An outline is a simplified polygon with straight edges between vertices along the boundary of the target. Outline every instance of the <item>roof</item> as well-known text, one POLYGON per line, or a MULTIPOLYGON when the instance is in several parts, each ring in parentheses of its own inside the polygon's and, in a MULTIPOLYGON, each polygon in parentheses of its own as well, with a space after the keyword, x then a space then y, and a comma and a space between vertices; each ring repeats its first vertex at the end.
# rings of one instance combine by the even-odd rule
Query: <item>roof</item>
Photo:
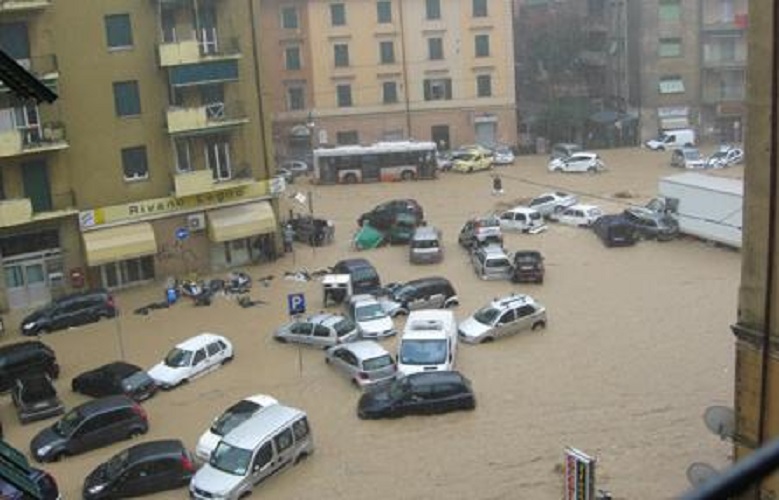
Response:
POLYGON ((499 309, 507 306, 507 305, 519 302, 523 304, 527 303, 531 304, 535 303, 534 299, 528 295, 524 294, 511 294, 511 295, 494 299, 491 303, 492 306, 499 309))
POLYGON ((0 50, 0 80, 7 85, 16 96, 23 100, 32 99, 39 103, 43 101, 50 103, 54 102, 59 96, 55 93, 2 50, 0 50))
POLYGON ((690 172, 663 177, 659 181, 660 184, 667 183, 697 187, 714 191, 730 193, 735 195, 742 196, 744 187, 743 180, 739 179, 720 177, 690 172))
POLYGON ((569 207, 567 208, 570 209, 576 209, 580 210, 587 211, 594 209, 601 210, 598 206, 590 204, 576 204, 569 207))
POLYGON ((415 279, 407 282, 402 285, 405 286, 417 286, 422 284, 439 283, 445 283, 449 285, 451 284, 448 279, 443 277, 437 276, 430 276, 432 277, 427 277, 415 279))
POLYGON ((530 207, 522 206, 517 206, 515 207, 505 211, 507 212, 511 212, 528 213, 537 213, 539 212, 535 209, 530 207))
POLYGON ((420 339, 429 338, 440 338, 442 333, 446 334, 447 330, 456 330, 456 321, 453 312, 448 310, 421 310, 411 311, 407 319, 403 333, 403 338, 416 338, 420 339))
POLYGON ((233 446, 245 449, 249 448, 254 449, 274 433, 282 426, 294 419, 306 414, 298 409, 282 405, 273 405, 254 415, 224 436, 222 440, 233 446))
POLYGON ((169 455, 180 455, 184 448, 184 446, 180 440, 174 439, 166 439, 141 443, 127 449, 129 461, 136 461, 150 456, 169 455))
POLYGON ((72 410, 78 410, 80 414, 87 415, 96 413, 105 408, 121 406, 135 406, 136 404, 133 400, 126 396, 122 395, 114 395, 92 400, 77 406, 72 410))
POLYGON ((204 343, 220 340, 225 341, 224 337, 216 334, 210 333, 205 332, 187 339, 180 343, 175 346, 179 348, 189 350, 196 349, 202 347, 204 343))
POLYGON ((431 371, 427 372, 420 372, 408 375, 405 377, 411 385, 425 385, 429 384, 453 382, 456 383, 461 383, 464 377, 458 371, 431 371))

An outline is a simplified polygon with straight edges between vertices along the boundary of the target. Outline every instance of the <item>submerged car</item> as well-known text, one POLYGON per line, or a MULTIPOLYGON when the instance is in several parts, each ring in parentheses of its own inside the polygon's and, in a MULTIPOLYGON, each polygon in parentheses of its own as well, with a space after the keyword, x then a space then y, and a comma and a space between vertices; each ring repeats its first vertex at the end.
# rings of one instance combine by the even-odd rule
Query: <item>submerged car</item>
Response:
POLYGON ((567 208, 560 213, 557 217, 557 221, 561 223, 578 227, 589 227, 600 217, 604 214, 601 208, 593 205, 582 204, 578 204, 567 208))
POLYGON ((459 410, 474 410, 476 402, 470 381, 457 371, 435 371, 414 373, 394 381, 387 387, 363 394, 359 401, 357 412, 360 419, 391 418, 414 414, 429 414, 444 413, 459 410))
POLYGON ((551 147, 550 152, 550 161, 558 158, 563 159, 567 158, 583 150, 582 146, 578 144, 572 143, 556 143, 551 147))
POLYGON ((493 165, 512 165, 515 160, 515 156, 512 150, 507 146, 498 145, 493 150, 493 165))
POLYGON ((493 243, 502 244, 503 238, 500 218, 490 215, 488 216, 473 217, 465 222, 458 235, 458 242, 463 247, 469 249, 486 244, 493 243))
POLYGON ((72 391, 97 398, 112 395, 124 394, 137 401, 142 401, 151 397, 157 392, 157 386, 155 382, 146 372, 136 365, 120 361, 116 361, 85 372, 74 378, 71 382, 72 391))
POLYGON ((706 168, 723 168, 742 163, 744 162, 744 153, 742 149, 737 147, 725 147, 714 153, 706 160, 706 168))
POLYGON ((670 166, 673 167, 689 169, 701 169, 706 168, 706 161, 705 159, 699 150, 693 147, 684 147, 682 148, 677 148, 672 151, 670 161, 670 166))
POLYGON ((513 294, 493 301, 479 310, 458 325, 458 336, 464 342, 474 344, 489 342, 501 337, 518 333, 524 330, 535 330, 539 328, 545 328, 547 322, 546 309, 541 305, 535 302, 531 296, 522 294, 513 294))
POLYGON ((512 282, 517 283, 532 282, 541 284, 544 280, 545 271, 544 258, 540 252, 536 250, 519 250, 513 254, 513 270, 511 278, 512 282))
POLYGON ((291 342, 309 345, 316 347, 324 348, 343 343, 357 340, 359 333, 357 326, 352 320, 344 316, 330 313, 318 313, 307 318, 294 320, 279 327, 273 334, 274 339, 282 343, 291 342))
POLYGON ((605 170, 605 166, 597 153, 591 152, 578 152, 566 158, 556 158, 550 161, 547 168, 551 172, 582 172, 595 173, 605 170))
POLYGON ((203 333, 176 345, 166 356, 162 361, 149 370, 149 375, 160 388, 167 390, 185 383, 213 371, 232 360, 234 356, 232 344, 225 337, 211 333, 203 333))
POLYGON ((27 336, 32 336, 96 322, 103 318, 114 318, 117 313, 113 297, 106 289, 95 289, 85 292, 75 293, 56 299, 49 304, 35 311, 23 319, 21 325, 21 334, 27 336))
POLYGON ((347 308, 347 312, 349 316, 356 324, 362 338, 380 338, 390 336, 397 333, 393 321, 384 309, 381 304, 374 296, 366 294, 360 294, 351 297, 347 308))
POLYGON ((635 244, 637 240, 637 233, 632 223, 622 214, 607 214, 602 216, 593 223, 591 228, 594 232, 601 240, 606 247, 621 246, 631 246, 635 244))
POLYGON ((392 317, 408 314, 411 310, 424 309, 433 309, 454 307, 460 303, 453 285, 444 277, 427 277, 410 281, 406 283, 393 283, 386 286, 387 295, 380 298, 380 302, 385 311, 392 317))
POLYGON ((560 191, 544 193, 533 198, 528 202, 528 206, 536 210, 545 218, 551 218, 563 211, 566 208, 578 203, 578 199, 575 195, 560 191))
POLYGON ((12 394, 13 401, 20 423, 24 424, 64 414, 65 408, 58 396, 55 388, 49 376, 44 373, 36 373, 17 379, 12 394))
POLYGON ((668 214, 656 212, 644 207, 631 207, 624 210, 623 215, 624 219, 630 223, 635 232, 636 238, 653 239, 660 241, 668 241, 676 238, 679 233, 679 226, 677 220, 672 216, 668 214))
POLYGON ((502 230, 516 230, 524 233, 535 234, 546 230, 547 228, 544 219, 539 211, 532 208, 522 206, 518 206, 499 214, 500 226, 502 230))
POLYGON ((331 347, 326 352, 325 362, 336 368, 342 375, 348 378, 353 385, 361 389, 371 389, 395 379, 398 372, 396 363, 390 353, 375 341, 364 340, 347 344, 331 347))

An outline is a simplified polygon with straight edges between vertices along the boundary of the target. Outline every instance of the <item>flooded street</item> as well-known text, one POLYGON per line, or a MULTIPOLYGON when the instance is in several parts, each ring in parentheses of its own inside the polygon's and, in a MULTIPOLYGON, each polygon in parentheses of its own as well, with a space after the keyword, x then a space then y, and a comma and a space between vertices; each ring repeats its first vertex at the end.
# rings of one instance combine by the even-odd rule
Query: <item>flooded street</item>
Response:
MULTIPOLYGON (((562 463, 564 446, 573 446, 597 458, 597 487, 611 491, 615 499, 670 499, 689 487, 684 471, 692 462, 707 462, 721 470, 729 461, 730 445, 707 431, 701 415, 712 404, 732 406, 734 339, 728 326, 735 321, 740 268, 740 253, 686 238, 666 243, 648 241, 626 248, 607 249, 591 231, 551 223, 548 231, 537 235, 506 234, 507 250, 540 249, 546 258, 547 273, 543 286, 478 280, 463 249, 457 245, 457 232, 468 217, 512 206, 512 202, 552 190, 568 190, 612 213, 623 209, 627 202, 643 203, 656 194, 658 177, 680 172, 668 167, 668 154, 628 149, 600 152, 609 170, 597 175, 547 173, 545 156, 519 157, 513 166, 498 168, 506 194, 491 197, 491 173, 445 174, 435 181, 345 186, 311 186, 304 182, 288 187, 288 193, 312 191, 315 215, 335 220, 336 242, 316 250, 301 244, 274 264, 246 269, 255 278, 274 275, 267 288, 256 282, 250 295, 267 303, 244 309, 228 298, 217 298, 211 307, 194 307, 188 300, 146 316, 131 314, 137 307, 164 299, 162 282, 116 294, 121 318, 53 334, 42 339, 55 349, 62 369, 57 386, 68 409, 88 398, 70 392, 70 380, 79 373, 120 357, 149 369, 177 342, 205 330, 225 335, 235 344, 236 361, 179 389, 161 393, 143 405, 149 413, 150 431, 142 440, 177 437, 192 449, 213 418, 238 399, 260 392, 308 412, 317 450, 309 460, 262 484, 254 495, 266 499, 560 499, 563 491, 562 463), (528 293, 548 308, 548 327, 481 346, 460 345, 456 365, 473 383, 478 405, 475 411, 383 421, 360 421, 356 415, 357 391, 325 364, 322 351, 274 343, 271 331, 287 319, 287 294, 304 291, 310 312, 322 309, 321 283, 284 280, 284 271, 324 268, 351 254, 367 258, 376 266, 384 283, 434 275, 449 277, 461 297, 455 314, 460 321, 493 298, 513 292, 528 293), (349 241, 359 215, 383 200, 409 197, 422 203, 428 223, 443 230, 446 254, 441 265, 411 266, 405 246, 395 246, 360 252, 351 252, 349 241), (613 196, 620 191, 634 194, 630 201, 613 196)), ((129 444, 125 442, 44 466, 55 475, 66 499, 79 498, 83 478, 92 468, 129 444)), ((31 436, 54 420, 19 426, 10 397, 5 395, 0 413, 7 441, 27 453, 31 436)), ((16 315, 5 323, 12 331, 3 341, 19 341, 16 315)), ((283 212, 308 210, 289 197, 282 202, 283 212)), ((184 488, 154 498, 187 498, 184 488)), ((396 338, 381 343, 393 353, 396 338)), ((739 177, 743 166, 722 173, 739 177)))

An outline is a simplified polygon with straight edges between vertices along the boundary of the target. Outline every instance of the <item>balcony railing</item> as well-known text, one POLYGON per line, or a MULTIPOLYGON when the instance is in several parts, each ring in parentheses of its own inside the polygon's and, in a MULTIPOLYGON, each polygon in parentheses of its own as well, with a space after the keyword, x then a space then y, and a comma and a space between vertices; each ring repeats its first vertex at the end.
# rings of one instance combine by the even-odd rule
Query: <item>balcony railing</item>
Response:
POLYGON ((160 66, 164 67, 196 63, 205 61, 223 59, 234 59, 239 58, 241 54, 239 40, 237 36, 226 36, 217 32, 217 28, 204 28, 197 30, 191 31, 182 37, 174 30, 165 33, 163 42, 159 45, 160 66))
POLYGON ((712 57, 705 57, 702 63, 704 68, 716 69, 721 68, 725 69, 730 68, 746 68, 746 56, 741 57, 732 58, 712 57))
POLYGON ((242 185, 255 182, 251 174, 251 169, 249 165, 244 163, 230 165, 228 169, 231 173, 230 178, 219 180, 215 179, 211 169, 194 170, 187 172, 176 172, 173 176, 174 193, 176 197, 183 197, 223 190, 242 185))
POLYGON ((34 153, 60 150, 69 147, 65 134, 65 125, 60 122, 47 122, 41 125, 37 124, 24 126, 0 132, 0 157, 9 157, 34 153))
POLYGON ((34 210, 31 198, 20 198, 0 200, 0 227, 6 227, 24 224, 37 220, 46 220, 73 215, 77 213, 75 205, 75 197, 72 190, 67 190, 60 193, 51 193, 50 208, 43 210, 34 210))
POLYGON ((224 103, 218 102, 196 107, 170 107, 166 114, 167 126, 169 134, 185 134, 194 135, 243 125, 249 121, 242 104, 238 102, 230 103, 224 103))
POLYGON ((30 11, 44 9, 52 4, 51 0, 0 0, 0 13, 30 11))

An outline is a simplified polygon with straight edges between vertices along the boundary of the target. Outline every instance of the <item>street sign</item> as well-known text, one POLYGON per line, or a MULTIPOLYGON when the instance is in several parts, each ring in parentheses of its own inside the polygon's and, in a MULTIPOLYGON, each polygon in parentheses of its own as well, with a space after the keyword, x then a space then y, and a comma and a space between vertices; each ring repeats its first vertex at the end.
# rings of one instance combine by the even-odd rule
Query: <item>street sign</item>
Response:
POLYGON ((175 238, 180 241, 186 240, 189 237, 190 233, 189 229, 186 227, 178 227, 175 231, 175 238))
POLYGON ((306 309, 305 297, 303 293, 292 293, 288 295, 287 299, 288 305, 288 312, 290 316, 305 313, 306 309))

